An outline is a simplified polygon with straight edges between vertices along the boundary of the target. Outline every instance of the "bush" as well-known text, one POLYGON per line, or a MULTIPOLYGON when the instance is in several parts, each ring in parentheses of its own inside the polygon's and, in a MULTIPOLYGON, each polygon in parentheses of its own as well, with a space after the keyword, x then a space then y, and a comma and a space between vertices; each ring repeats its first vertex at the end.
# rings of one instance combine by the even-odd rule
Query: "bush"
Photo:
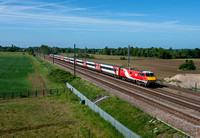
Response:
POLYGON ((30 50, 29 53, 29 55, 31 55, 35 57, 34 51, 32 50, 30 50))
POLYGON ((190 61, 186 60, 185 63, 181 64, 179 67, 180 70, 195 70, 196 68, 196 67, 193 61, 191 59, 190 61))
POLYGON ((124 57, 120 57, 120 60, 126 60, 126 58, 124 57))
POLYGON ((52 71, 48 76, 49 79, 54 82, 61 83, 70 82, 75 78, 73 74, 72 76, 72 74, 61 69, 54 69, 56 70, 52 70, 52 71))
MULTIPOLYGON (((85 54, 82 53, 78 53, 77 58, 85 58, 85 54)), ((95 58, 92 54, 91 56, 87 54, 86 57, 88 59, 94 59, 95 58)))

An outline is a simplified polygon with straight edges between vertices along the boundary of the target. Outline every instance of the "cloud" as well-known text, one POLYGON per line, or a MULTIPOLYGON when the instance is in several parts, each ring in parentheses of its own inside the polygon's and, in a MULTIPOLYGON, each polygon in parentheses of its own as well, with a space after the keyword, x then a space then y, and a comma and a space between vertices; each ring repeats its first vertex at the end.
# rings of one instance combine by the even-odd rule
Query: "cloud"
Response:
MULTIPOLYGON (((90 16, 86 17, 80 16, 83 15, 76 12, 79 11, 84 11, 87 13, 88 8, 77 7, 71 6, 66 6, 65 4, 53 3, 48 3, 33 1, 1 0, 0 3, 0 23, 5 24, 14 24, 19 26, 19 29, 23 25, 31 26, 32 25, 40 25, 43 27, 51 29, 56 28, 56 25, 66 29, 72 30, 99 31, 105 30, 118 31, 127 31, 131 32, 138 31, 164 31, 168 30, 175 31, 181 31, 186 30, 195 31, 193 30, 200 31, 200 26, 178 25, 179 21, 152 22, 148 22, 132 20, 131 21, 123 20, 120 18, 95 18, 90 16)), ((151 14, 128 13, 115 13, 107 12, 107 16, 148 16, 151 14)))
POLYGON ((150 16, 150 14, 146 14, 136 13, 115 13, 108 11, 104 13, 100 13, 103 14, 105 16, 112 16, 125 17, 135 17, 138 16, 136 17, 146 16, 150 16))

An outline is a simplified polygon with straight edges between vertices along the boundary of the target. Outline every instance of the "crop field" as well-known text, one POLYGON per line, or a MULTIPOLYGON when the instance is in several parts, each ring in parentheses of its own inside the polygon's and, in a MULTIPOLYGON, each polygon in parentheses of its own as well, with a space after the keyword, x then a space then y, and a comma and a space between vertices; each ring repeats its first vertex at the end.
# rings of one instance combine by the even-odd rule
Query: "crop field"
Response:
MULTIPOLYGON (((21 53, 15 53, 3 52, 1 53, 0 54, 0 93, 16 92, 20 92, 25 91, 32 90, 32 83, 30 79, 32 77, 31 74, 34 74, 35 71, 34 70, 30 60, 29 56, 24 55, 21 53)), ((36 77, 35 78, 36 80, 36 77)))
MULTIPOLYGON (((165 78, 171 77, 177 74, 188 74, 186 73, 193 74, 199 74, 200 72, 200 59, 192 59, 194 62, 197 69, 196 71, 182 71, 178 70, 179 65, 186 62, 184 61, 187 59, 160 59, 154 58, 136 57, 130 57, 130 64, 131 68, 141 69, 142 70, 146 70, 154 72, 157 78, 161 80, 165 78)), ((123 66, 127 66, 127 59, 129 57, 125 57, 126 59, 124 60, 119 60, 121 59, 119 58, 124 56, 102 55, 92 55, 96 58, 92 59, 87 59, 87 60, 105 63, 115 65, 123 66)), ((70 53, 69 56, 73 56, 74 55, 70 53)), ((66 57, 66 54, 62 54, 65 55, 66 57)))

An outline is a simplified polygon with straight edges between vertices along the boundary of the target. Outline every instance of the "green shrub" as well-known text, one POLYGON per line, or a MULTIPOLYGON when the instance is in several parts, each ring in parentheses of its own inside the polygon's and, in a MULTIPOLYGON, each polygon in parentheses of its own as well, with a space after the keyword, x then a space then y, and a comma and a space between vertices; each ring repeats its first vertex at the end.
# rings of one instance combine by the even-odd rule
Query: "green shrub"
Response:
POLYGON ((34 51, 32 50, 30 50, 29 53, 29 55, 31 55, 35 57, 34 51))
MULTIPOLYGON (((81 53, 78 53, 77 58, 85 58, 85 54, 81 53)), ((86 58, 89 59, 93 59, 96 58, 92 55, 88 55, 87 53, 86 58)))
POLYGON ((181 64, 179 67, 180 70, 195 70, 196 68, 196 67, 193 61, 191 59, 190 61, 186 60, 185 63, 181 64))
POLYGON ((126 60, 126 58, 124 57, 120 57, 120 60, 126 60))

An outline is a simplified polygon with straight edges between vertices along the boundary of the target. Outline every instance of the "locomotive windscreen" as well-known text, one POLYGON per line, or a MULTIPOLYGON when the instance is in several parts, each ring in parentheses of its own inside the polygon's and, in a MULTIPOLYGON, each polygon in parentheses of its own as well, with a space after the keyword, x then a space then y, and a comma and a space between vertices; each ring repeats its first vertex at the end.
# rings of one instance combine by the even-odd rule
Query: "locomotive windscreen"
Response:
POLYGON ((154 73, 146 73, 146 76, 149 77, 154 77, 154 73))

